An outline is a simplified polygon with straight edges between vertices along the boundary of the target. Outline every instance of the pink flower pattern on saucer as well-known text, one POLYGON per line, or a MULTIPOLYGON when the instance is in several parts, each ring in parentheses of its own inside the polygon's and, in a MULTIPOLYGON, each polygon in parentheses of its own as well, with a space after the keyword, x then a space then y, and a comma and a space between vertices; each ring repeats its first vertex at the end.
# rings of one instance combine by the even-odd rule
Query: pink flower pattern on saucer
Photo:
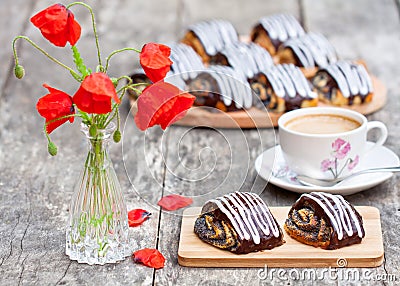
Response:
POLYGON ((332 144, 332 149, 331 158, 324 159, 321 163, 321 170, 324 172, 331 171, 333 178, 337 178, 343 171, 347 167, 350 172, 353 169, 358 165, 359 161, 359 155, 357 155, 353 158, 346 158, 348 154, 351 149, 351 144, 341 138, 337 138, 332 144), (339 168, 340 160, 346 159, 344 163, 341 168, 339 168))

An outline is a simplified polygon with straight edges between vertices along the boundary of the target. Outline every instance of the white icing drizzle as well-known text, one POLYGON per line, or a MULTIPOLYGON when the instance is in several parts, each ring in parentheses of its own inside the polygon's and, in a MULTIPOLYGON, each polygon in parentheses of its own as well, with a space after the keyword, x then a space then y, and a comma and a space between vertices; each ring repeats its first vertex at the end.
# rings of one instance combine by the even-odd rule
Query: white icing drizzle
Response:
POLYGON ((358 218, 355 212, 350 205, 342 196, 338 195, 334 195, 326 193, 320 192, 313 192, 309 194, 303 194, 299 200, 303 197, 309 198, 315 201, 324 211, 327 215, 333 228, 337 232, 338 240, 342 240, 344 236, 345 231, 349 237, 353 235, 353 228, 352 221, 356 228, 358 236, 361 238, 363 237, 362 224, 358 218))
POLYGON ((279 227, 275 222, 274 218, 263 200, 257 195, 253 193, 240 193, 238 192, 239 195, 244 195, 248 197, 249 197, 249 201, 255 208, 257 212, 260 216, 260 221, 264 226, 263 232, 269 234, 272 229, 272 232, 275 237, 279 237, 280 233, 280 231, 279 227), (255 206, 259 206, 260 205, 258 204, 265 205, 265 207, 258 208, 255 206), (267 220, 268 221, 263 220, 263 215, 267 220), (261 212, 258 212, 260 208, 261 212), (251 200, 252 197, 254 201, 251 200), (259 204, 256 203, 257 201, 259 204))
POLYGON ((316 98, 317 94, 311 90, 310 85, 303 74, 300 69, 292 64, 284 64, 272 67, 266 72, 264 73, 276 95, 282 98, 287 96, 290 98, 294 98, 297 94, 305 98, 316 98))
POLYGON ((326 68, 326 69, 328 73, 332 76, 337 83, 339 88, 341 91, 344 97, 348 98, 350 95, 350 91, 346 78, 337 65, 331 65, 326 68))
POLYGON ((300 36, 304 34, 304 30, 296 19, 296 18, 291 15, 287 14, 275 14, 275 15, 264 17, 259 20, 259 22, 267 33, 270 38, 274 40, 279 40, 281 43, 291 38, 295 38, 300 36))
POLYGON ((271 231, 274 237, 279 237, 280 233, 279 228, 268 208, 264 201, 257 195, 253 193, 242 192, 236 192, 210 200, 205 203, 214 203, 227 217, 240 238, 248 240, 252 239, 255 244, 260 244, 261 240, 259 229, 266 235, 270 235, 271 231))
POLYGON ((307 33, 300 37, 287 40, 284 44, 284 47, 292 49, 292 50, 297 57, 302 66, 308 68, 318 66, 322 68, 337 61, 337 55, 335 49, 323 35, 318 33, 307 33))
POLYGON ((253 43, 245 44, 247 43, 237 42, 225 47, 220 53, 227 58, 229 65, 235 69, 243 71, 247 78, 252 78, 258 73, 268 69, 269 68, 274 65, 273 60, 270 54, 264 49, 258 45, 253 43))
POLYGON ((207 54, 213 56, 219 51, 221 51, 224 47, 233 43, 239 41, 237 32, 231 23, 227 21, 223 20, 210 20, 208 21, 199 22, 193 25, 189 26, 188 30, 194 32, 203 45, 204 48, 207 54))
POLYGON ((241 108, 249 109, 252 105, 253 101, 253 96, 251 88, 246 78, 243 73, 228 66, 223 66, 216 65, 208 67, 210 68, 203 71, 210 74, 216 80, 218 85, 220 89, 220 95, 223 101, 226 106, 230 106, 234 102, 235 106, 240 109, 241 108))
POLYGON ((365 96, 373 91, 371 79, 363 65, 359 64, 352 63, 347 61, 338 61, 337 63, 327 66, 324 70, 334 79, 338 86, 338 87, 345 98, 358 95, 365 96))
POLYGON ((171 53, 170 57, 173 63, 171 66, 171 70, 175 74, 182 73, 182 78, 187 81, 189 78, 193 78, 198 74, 195 71, 201 70, 205 68, 202 62, 200 57, 193 49, 193 48, 185 44, 179 43, 175 43, 170 45, 171 53))

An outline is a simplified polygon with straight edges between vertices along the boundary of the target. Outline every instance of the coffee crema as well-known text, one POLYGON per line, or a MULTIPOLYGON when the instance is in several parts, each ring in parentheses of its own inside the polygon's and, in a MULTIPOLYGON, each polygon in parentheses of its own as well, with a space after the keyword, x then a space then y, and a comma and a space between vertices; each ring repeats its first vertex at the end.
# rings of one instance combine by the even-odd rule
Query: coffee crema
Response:
POLYGON ((308 114, 310 115, 305 115, 294 118, 285 123, 285 127, 290 130, 302 133, 311 134, 332 134, 346 132, 356 129, 361 126, 361 123, 354 119, 345 116, 334 114, 308 114))

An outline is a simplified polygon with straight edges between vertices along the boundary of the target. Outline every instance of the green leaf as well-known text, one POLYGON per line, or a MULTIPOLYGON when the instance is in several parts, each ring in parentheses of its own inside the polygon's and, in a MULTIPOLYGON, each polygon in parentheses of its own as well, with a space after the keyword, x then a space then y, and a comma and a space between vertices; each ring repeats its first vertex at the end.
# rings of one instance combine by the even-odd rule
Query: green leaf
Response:
POLYGON ((87 68, 76 46, 72 46, 73 56, 74 62, 75 64, 77 69, 82 76, 82 78, 84 78, 89 75, 91 74, 91 70, 87 68))

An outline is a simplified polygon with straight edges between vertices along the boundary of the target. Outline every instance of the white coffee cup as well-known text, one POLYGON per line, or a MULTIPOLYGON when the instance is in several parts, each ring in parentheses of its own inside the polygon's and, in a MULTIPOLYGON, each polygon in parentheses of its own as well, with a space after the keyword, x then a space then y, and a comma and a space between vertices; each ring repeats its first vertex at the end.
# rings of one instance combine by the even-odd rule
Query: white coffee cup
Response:
POLYGON ((361 163, 365 154, 386 141, 387 135, 387 128, 382 122, 376 121, 368 121, 366 117, 360 113, 347 109, 336 107, 314 107, 310 108, 304 108, 288 112, 282 115, 278 121, 280 145, 285 159, 290 169, 296 173, 319 179, 326 179, 339 178, 347 175, 354 171, 361 163), (380 129, 380 134, 378 140, 371 146, 367 142, 367 133, 373 129, 380 129), (355 124, 352 130, 334 131, 337 126, 339 130, 346 127, 351 124, 355 124), (330 120, 334 123, 328 127, 324 124, 330 120), (322 131, 314 130, 310 127, 325 128, 322 131), (336 119, 344 124, 335 126, 336 119), (311 128, 309 131, 307 125, 311 128))

